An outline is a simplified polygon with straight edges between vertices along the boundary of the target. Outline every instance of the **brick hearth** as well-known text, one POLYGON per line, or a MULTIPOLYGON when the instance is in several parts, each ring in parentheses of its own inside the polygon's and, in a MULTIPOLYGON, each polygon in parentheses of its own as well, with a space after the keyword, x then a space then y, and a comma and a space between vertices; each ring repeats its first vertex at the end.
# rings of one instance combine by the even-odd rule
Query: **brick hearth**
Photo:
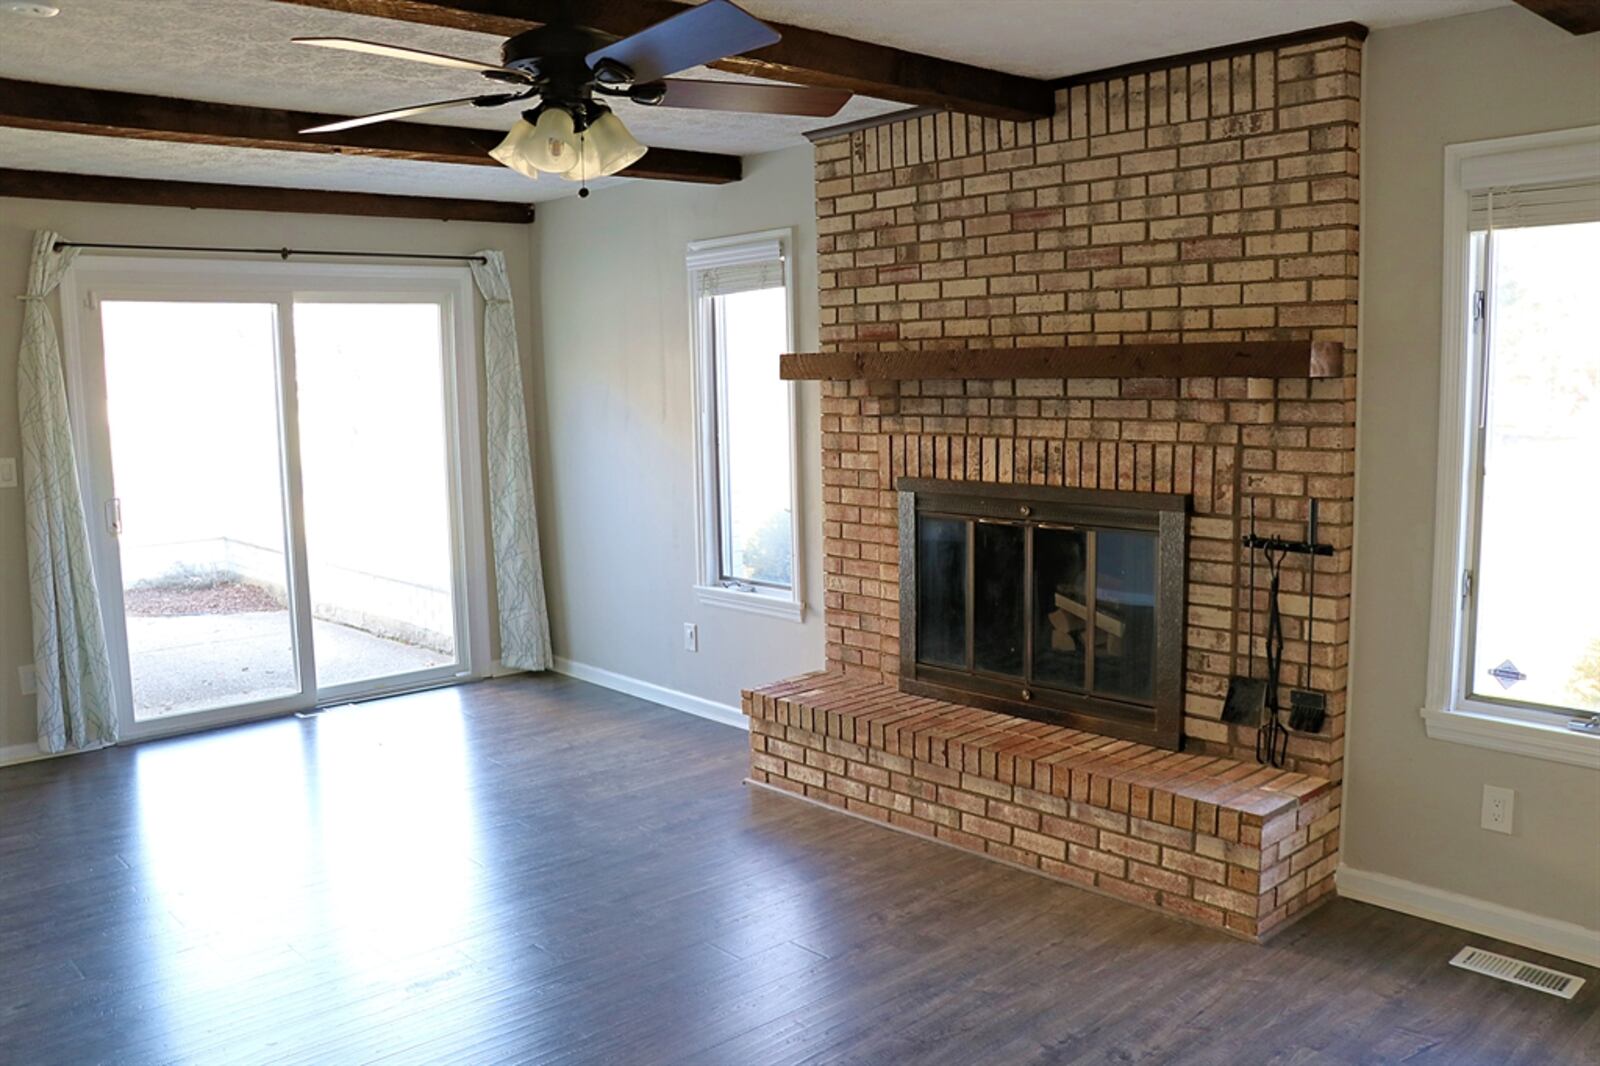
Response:
POLYGON ((1262 939, 1331 891, 1338 827, 1337 787, 1327 779, 1228 759, 1171 751, 898 692, 879 684, 824 671, 743 694, 751 726, 751 779, 898 828, 1252 939, 1262 939))

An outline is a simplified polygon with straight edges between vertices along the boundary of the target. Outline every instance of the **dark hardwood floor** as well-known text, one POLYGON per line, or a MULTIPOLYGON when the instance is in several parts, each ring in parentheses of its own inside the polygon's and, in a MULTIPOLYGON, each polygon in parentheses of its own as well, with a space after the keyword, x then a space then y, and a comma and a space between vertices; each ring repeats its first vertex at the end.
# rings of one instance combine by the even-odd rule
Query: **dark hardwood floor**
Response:
POLYGON ((0 1063, 639 1063, 643 1064, 998 1063, 1593 1063, 1600 1060, 1600 973, 1546 959, 1591 981, 1572 1003, 1448 967, 1460 944, 1493 942, 1361 904, 1336 900, 1261 949, 1018 871, 742 785, 747 746, 741 732, 554 676, 484 683, 0 771, 0 1063))

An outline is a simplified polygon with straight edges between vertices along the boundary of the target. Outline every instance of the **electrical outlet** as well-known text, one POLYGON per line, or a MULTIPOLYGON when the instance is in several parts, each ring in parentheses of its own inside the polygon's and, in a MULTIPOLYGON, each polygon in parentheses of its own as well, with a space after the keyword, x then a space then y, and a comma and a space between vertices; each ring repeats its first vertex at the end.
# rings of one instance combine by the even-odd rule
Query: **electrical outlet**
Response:
POLYGON ((18 667, 19 687, 22 695, 33 695, 36 691, 36 681, 35 668, 33 664, 26 664, 18 667))
POLYGON ((1510 789, 1485 784, 1483 794, 1481 824, 1483 829, 1508 834, 1513 833, 1513 822, 1515 791, 1510 789))
POLYGON ((18 473, 17 460, 13 457, 0 457, 0 488, 15 488, 18 484, 18 473))
POLYGON ((684 623, 684 650, 688 652, 698 652, 698 628, 696 623, 684 623))

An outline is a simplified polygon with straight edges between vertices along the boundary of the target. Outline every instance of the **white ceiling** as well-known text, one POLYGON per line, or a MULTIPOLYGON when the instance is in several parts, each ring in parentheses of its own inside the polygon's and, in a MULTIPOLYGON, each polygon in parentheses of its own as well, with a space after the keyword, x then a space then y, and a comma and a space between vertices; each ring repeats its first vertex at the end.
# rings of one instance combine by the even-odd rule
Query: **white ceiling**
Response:
POLYGON ((1052 78, 1347 21, 1378 29, 1512 5, 1515 0, 736 0, 760 17, 1033 77, 1052 78))
MULTIPOLYGON (((46 20, 0 14, 0 76, 221 102, 353 115, 482 91, 484 82, 474 74, 289 44, 292 35, 338 35, 360 37, 498 62, 498 38, 259 0, 54 0, 62 14, 46 20)), ((1382 27, 1504 6, 1512 0, 984 0, 742 0, 758 16, 1022 74, 1052 77, 1346 20, 1382 27)), ((130 176, 534 202, 575 193, 575 187, 559 180, 530 182, 504 170, 288 152, 268 152, 0 129, 0 166, 130 176)), ((901 104, 858 98, 833 120, 651 109, 624 103, 618 113, 645 144, 744 155, 802 144, 804 130, 896 110, 901 104)), ((505 128, 515 119, 512 109, 485 111, 468 108, 417 119, 452 125, 505 128)), ((691 77, 729 77, 699 69, 691 77)))

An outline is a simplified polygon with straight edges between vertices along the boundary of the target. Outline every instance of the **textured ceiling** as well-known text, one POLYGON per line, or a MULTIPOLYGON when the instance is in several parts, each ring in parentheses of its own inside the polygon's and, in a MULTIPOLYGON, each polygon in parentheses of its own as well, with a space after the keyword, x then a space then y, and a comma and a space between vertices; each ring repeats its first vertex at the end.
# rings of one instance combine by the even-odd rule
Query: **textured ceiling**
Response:
POLYGON ((1511 5, 1514 0, 737 0, 760 17, 1034 77, 1052 78, 1346 21, 1360 22, 1373 30, 1511 5))
MULTIPOLYGON (((476 74, 292 45, 295 35, 349 35, 497 62, 498 38, 259 0, 55 0, 62 14, 47 20, 0 15, 0 76, 229 103, 352 114, 471 94, 485 86, 476 74)), ((1345 20, 1379 27, 1501 6, 1511 0, 985 0, 743 0, 759 16, 1023 74, 1050 77, 1345 20)), ((0 165, 145 177, 527 201, 573 194, 573 186, 557 180, 534 182, 492 169, 0 130, 0 165)), ((651 109, 624 103, 618 112, 645 144, 744 155, 800 144, 805 130, 895 110, 903 105, 858 98, 833 120, 651 109)), ((471 108, 418 118, 440 124, 505 128, 515 119, 511 108, 488 112, 471 108)), ((690 76, 728 78, 716 72, 693 71, 690 76)))
MULTIPOLYGON (((352 36, 498 63, 501 38, 259 0, 56 0, 62 14, 48 20, 0 16, 0 75, 27 80, 243 104, 352 115, 496 90, 477 74, 402 61, 291 44, 293 36, 352 36)), ((625 102, 617 109, 636 136, 646 144, 744 155, 800 143, 803 132, 824 123, 815 119, 645 108, 625 102)), ((462 109, 418 117, 411 121, 505 129, 516 119, 514 109, 462 109)), ((903 106, 855 99, 835 121, 847 121, 903 106)), ((698 69, 690 76, 729 79, 728 75, 698 69)))

